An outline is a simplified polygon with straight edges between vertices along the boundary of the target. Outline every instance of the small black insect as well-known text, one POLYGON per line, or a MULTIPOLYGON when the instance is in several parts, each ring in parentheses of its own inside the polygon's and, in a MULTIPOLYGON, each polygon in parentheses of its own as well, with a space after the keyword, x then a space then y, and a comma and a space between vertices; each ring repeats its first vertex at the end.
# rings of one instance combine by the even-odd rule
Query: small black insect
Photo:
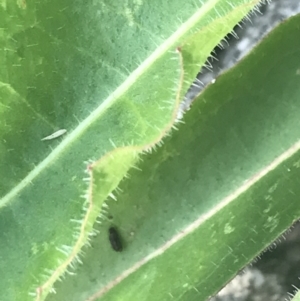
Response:
POLYGON ((109 239, 111 246, 114 250, 118 252, 122 251, 122 245, 121 240, 119 234, 116 229, 117 228, 111 227, 109 229, 109 239))

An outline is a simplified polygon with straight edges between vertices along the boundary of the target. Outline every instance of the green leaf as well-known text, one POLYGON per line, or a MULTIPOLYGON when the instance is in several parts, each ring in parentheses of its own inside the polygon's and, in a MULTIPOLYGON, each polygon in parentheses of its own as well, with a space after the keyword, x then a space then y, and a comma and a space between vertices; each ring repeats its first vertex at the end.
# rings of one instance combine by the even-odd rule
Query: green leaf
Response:
POLYGON ((0 138, 1 174, 0 193, 0 272, 5 276, 0 283, 0 299, 4 301, 19 300, 43 300, 56 280, 64 273, 69 265, 76 265, 81 248, 93 233, 92 228, 104 202, 126 173, 128 169, 136 163, 139 153, 153 147, 171 128, 176 118, 179 103, 194 78, 213 48, 258 1, 238 0, 232 5, 223 0, 209 0, 197 3, 189 0, 183 5, 181 1, 92 1, 79 2, 67 0, 42 1, 20 0, 14 2, 0 1, 0 61, 0 138), (65 134, 52 140, 52 134, 62 134, 66 130, 65 134))
POLYGON ((300 299, 300 293, 298 290, 298 292, 292 300, 293 301, 299 301, 300 299))
POLYGON ((185 124, 164 141, 164 145, 151 155, 141 157, 143 161, 138 166, 142 171, 130 170, 130 179, 121 182, 116 202, 107 202, 109 209, 106 217, 113 219, 104 220, 98 227, 100 233, 91 242, 92 248, 86 249, 83 264, 73 276, 56 285, 57 295, 49 295, 46 301, 143 300, 151 301, 176 299, 181 301, 206 300, 228 282, 236 273, 257 256, 300 217, 299 186, 300 172, 300 120, 299 116, 300 98, 300 62, 299 58, 300 46, 299 31, 300 15, 281 24, 253 51, 233 69, 221 76, 202 93, 184 119, 185 124), (124 251, 120 253, 114 252, 109 244, 107 230, 112 223, 117 227, 122 238, 124 251))

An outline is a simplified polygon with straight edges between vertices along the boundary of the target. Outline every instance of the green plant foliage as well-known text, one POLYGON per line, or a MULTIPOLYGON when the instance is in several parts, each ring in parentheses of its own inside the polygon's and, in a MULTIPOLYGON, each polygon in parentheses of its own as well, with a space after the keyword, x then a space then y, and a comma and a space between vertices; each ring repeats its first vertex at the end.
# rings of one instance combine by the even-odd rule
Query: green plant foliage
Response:
POLYGON ((185 116, 184 123, 171 136, 164 140, 164 145, 151 155, 143 156, 138 170, 130 170, 130 179, 122 181, 117 192, 117 202, 108 202, 108 219, 97 226, 99 233, 91 242, 91 248, 86 248, 83 263, 73 276, 56 285, 57 294, 49 295, 48 301, 141 300, 154 301, 158 300, 203 301, 215 293, 241 269, 258 255, 300 217, 299 197, 300 193, 300 144, 299 140, 300 72, 300 46, 299 33, 300 15, 279 26, 238 65, 221 76, 202 93, 185 116), (120 253, 114 251, 109 243, 107 230, 112 224, 119 228, 124 250, 120 253))
POLYGON ((299 301, 300 299, 300 293, 298 292, 292 300, 293 301, 299 301))
POLYGON ((135 164, 139 153, 152 148, 171 128, 176 118, 179 102, 213 48, 258 1, 240 0, 230 3, 224 0, 186 1, 183 6, 182 1, 79 1, 61 0, 41 1, 27 0, 0 1, 0 156, 1 160, 0 177, 0 270, 3 277, 0 282, 0 301, 43 300, 51 289, 53 283, 80 260, 78 254, 93 232, 92 228, 104 202, 126 173, 129 168, 135 164))

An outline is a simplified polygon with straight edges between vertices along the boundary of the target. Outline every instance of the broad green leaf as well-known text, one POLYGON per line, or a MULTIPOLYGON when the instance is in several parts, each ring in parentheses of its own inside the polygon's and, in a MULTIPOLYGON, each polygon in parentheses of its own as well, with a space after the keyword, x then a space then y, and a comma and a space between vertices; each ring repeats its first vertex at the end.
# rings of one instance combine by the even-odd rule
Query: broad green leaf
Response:
POLYGON ((62 282, 55 285, 57 293, 48 296, 47 301, 142 300, 148 301, 167 300, 206 300, 228 282, 236 273, 257 256, 300 217, 300 130, 300 41, 299 37, 300 15, 279 26, 238 65, 221 76, 202 93, 185 116, 183 125, 164 141, 164 145, 151 155, 143 156, 137 170, 130 170, 130 179, 122 181, 117 192, 117 202, 108 202, 107 219, 97 226, 99 234, 91 240, 91 248, 84 249, 83 263, 72 277, 68 277, 62 282), (112 224, 118 228, 123 241, 124 249, 121 253, 113 251, 109 243, 107 230, 112 224))
POLYGON ((153 147, 171 128, 176 118, 179 103, 200 68, 214 47, 258 1, 240 0, 230 3, 224 0, 210 0, 199 2, 188 0, 184 4, 180 1, 88 1, 82 2, 66 0, 42 1, 25 0, 11 1, 1 0, 0 5, 0 115, 0 156, 1 160, 0 207, 0 274, 5 275, 0 282, 0 301, 23 300, 43 300, 53 284, 66 270, 68 266, 76 265, 81 248, 93 233, 92 228, 104 202, 126 173, 129 168, 135 164, 139 153, 153 147), (66 131, 65 135, 52 140, 51 136, 66 131))

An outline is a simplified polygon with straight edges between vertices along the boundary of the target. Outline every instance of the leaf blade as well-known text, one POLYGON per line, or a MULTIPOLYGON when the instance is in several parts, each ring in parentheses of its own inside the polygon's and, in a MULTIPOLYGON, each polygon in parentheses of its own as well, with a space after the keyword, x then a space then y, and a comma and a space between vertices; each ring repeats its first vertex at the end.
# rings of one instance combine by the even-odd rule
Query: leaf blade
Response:
POLYGON ((300 217, 299 194, 299 109, 299 91, 298 76, 300 43, 294 39, 298 36, 300 15, 281 24, 250 54, 237 66, 222 76, 202 94, 185 117, 185 124, 169 138, 159 150, 150 156, 145 156, 139 166, 143 171, 131 171, 131 180, 121 182, 118 203, 110 203, 109 213, 114 217, 113 222, 119 227, 126 246, 121 254, 113 254, 109 248, 105 230, 112 221, 105 221, 97 228, 102 231, 93 242, 93 249, 88 249, 84 265, 75 277, 57 285, 57 295, 49 296, 48 300, 63 300, 69 298, 76 300, 168 300, 176 297, 181 300, 207 299, 289 227, 300 217), (272 52, 272 56, 265 55, 272 52))
MULTIPOLYGON (((171 11, 182 13, 180 18, 187 21, 183 27, 179 21, 167 26, 162 40, 159 36, 160 27, 155 27, 155 34, 138 24, 132 29, 127 9, 136 10, 139 20, 148 23, 148 29, 152 29, 154 22, 147 19, 147 9, 139 7, 125 7, 123 1, 119 7, 109 1, 96 4, 92 1, 88 5, 65 0, 39 3, 30 2, 21 6, 17 3, 6 4, 0 8, 1 26, 4 30, 1 39, 5 45, 0 57, 6 68, 0 71, 2 108, 1 135, 1 171, 4 179, 0 184, 1 229, 6 229, 1 235, 1 269, 6 271, 7 279, 0 284, 4 299, 31 300, 30 294, 43 298, 49 291, 53 282, 63 273, 67 263, 77 260, 77 253, 86 241, 100 208, 93 210, 87 224, 83 224, 83 206, 89 195, 89 186, 81 179, 87 177, 84 170, 87 159, 95 161, 106 153, 126 143, 144 145, 158 139, 174 121, 176 108, 175 95, 181 82, 179 56, 173 61, 174 54, 166 51, 209 21, 202 17, 201 7, 196 7, 193 1, 186 3, 185 10, 179 10, 182 5, 178 2, 168 5, 168 14, 160 14, 161 6, 153 6, 161 21, 159 26, 168 25, 171 11), (48 144, 38 142, 49 133, 63 128, 68 130, 69 134, 48 144), (157 47, 152 40, 158 37, 159 44, 168 39, 166 45, 156 52, 157 47), (152 90, 159 90, 160 99, 151 97, 152 90), (74 226, 70 221, 81 221, 83 227, 74 226), (134 45, 126 42, 128 37, 137 41, 134 45), (144 93, 148 96, 144 103, 139 100, 144 93), (95 33, 100 32, 101 40, 95 39, 95 33), (142 61, 142 68, 135 66, 138 60, 142 61), (179 27, 183 29, 179 34, 173 35, 179 27), (134 52, 137 43, 142 51, 134 52), (162 73, 163 83, 157 75, 162 73), (153 68, 153 60, 158 65, 153 68), (121 32, 123 39, 118 41, 121 32), (18 264, 17 270, 11 267, 18 264), (156 86, 151 82, 154 77, 156 86), (147 77, 142 73, 148 71, 147 77), (128 26, 124 26, 124 18, 128 26)), ((112 175, 106 193, 115 187, 127 170, 136 160, 136 149, 126 156, 126 165, 121 150, 118 154, 121 165, 115 164, 112 175)), ((215 4, 225 1, 206 1, 212 12, 215 4)), ((245 7, 249 10, 256 2, 249 1, 245 7)), ((103 195, 96 203, 100 207, 104 199, 103 195)), ((216 45, 211 41, 211 48, 216 45)), ((219 38, 224 34, 220 31, 219 38)), ((188 80, 183 85, 188 86, 188 80)))

